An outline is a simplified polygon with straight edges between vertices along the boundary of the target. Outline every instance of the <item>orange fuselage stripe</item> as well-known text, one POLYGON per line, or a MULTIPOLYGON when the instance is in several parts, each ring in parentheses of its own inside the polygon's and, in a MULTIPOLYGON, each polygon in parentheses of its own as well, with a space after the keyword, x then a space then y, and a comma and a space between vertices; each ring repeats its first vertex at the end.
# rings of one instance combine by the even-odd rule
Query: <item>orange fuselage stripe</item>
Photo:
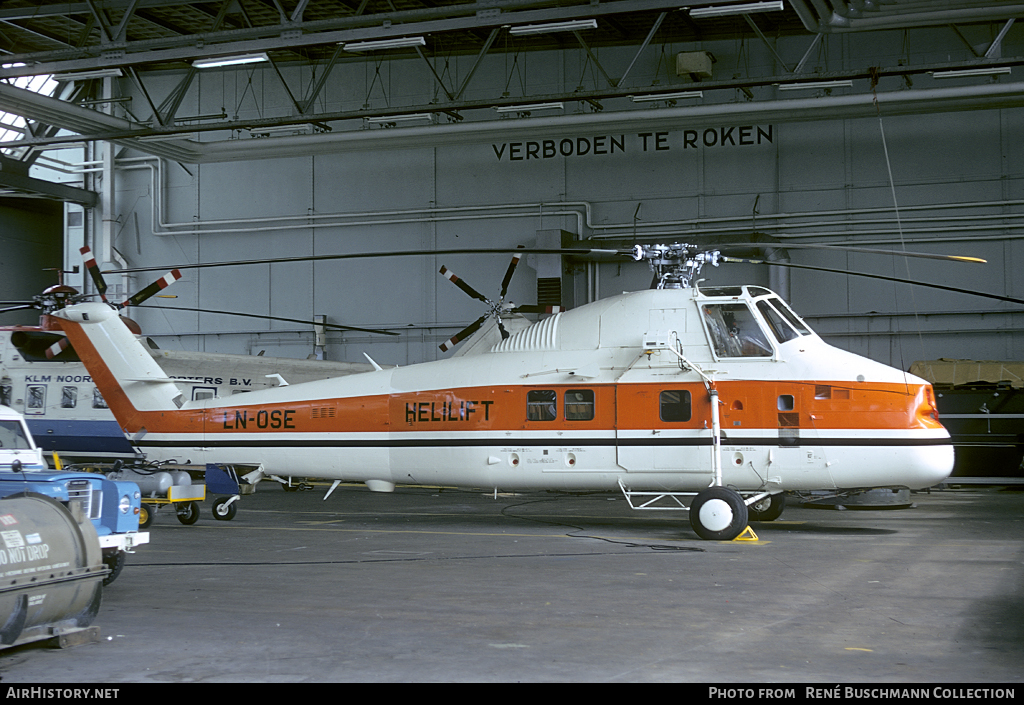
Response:
MULTIPOLYGON (((493 385, 250 405, 236 403, 203 409, 144 411, 136 410, 77 323, 63 326, 122 427, 130 436, 144 428, 148 433, 204 435, 259 433, 384 433, 432 431, 654 430, 710 428, 710 399, 703 383, 651 383, 548 385, 493 385), (665 422, 661 417, 660 394, 668 389, 689 391, 692 411, 687 421, 665 422), (555 390, 557 395, 554 421, 530 421, 527 415, 527 393, 532 390, 555 390), (582 389, 593 390, 593 417, 585 420, 566 419, 565 392, 582 389)), ((798 429, 891 430, 940 429, 928 384, 913 384, 757 380, 717 382, 722 430, 794 428, 798 429)))

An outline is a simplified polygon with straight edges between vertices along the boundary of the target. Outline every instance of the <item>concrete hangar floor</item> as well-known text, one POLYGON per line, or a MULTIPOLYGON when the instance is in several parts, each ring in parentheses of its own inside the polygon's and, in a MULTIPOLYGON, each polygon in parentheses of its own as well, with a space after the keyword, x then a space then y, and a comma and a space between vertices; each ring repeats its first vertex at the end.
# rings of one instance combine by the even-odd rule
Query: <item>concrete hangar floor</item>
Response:
POLYGON ((263 482, 254 495, 243 497, 234 521, 213 521, 208 500, 198 523, 185 527, 169 512, 158 512, 150 537, 103 595, 99 642, 58 651, 34 644, 0 652, 0 685, 60 683, 271 682, 512 682, 865 683, 1022 683, 1024 656, 1024 493, 996 488, 945 489, 912 495, 912 509, 827 511, 790 504, 778 522, 751 524, 758 541, 710 542, 698 540, 682 512, 634 512, 618 494, 502 494, 400 487, 394 494, 373 494, 361 486, 342 486, 325 502, 324 490, 285 492, 275 483, 263 482))

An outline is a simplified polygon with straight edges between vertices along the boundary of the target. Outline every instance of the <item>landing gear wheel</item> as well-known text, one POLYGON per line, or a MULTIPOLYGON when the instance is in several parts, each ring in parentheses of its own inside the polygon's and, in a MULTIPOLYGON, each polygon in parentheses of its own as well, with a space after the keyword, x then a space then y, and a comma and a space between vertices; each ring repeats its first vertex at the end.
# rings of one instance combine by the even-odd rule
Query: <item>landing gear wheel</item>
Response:
POLYGON ((773 521, 777 519, 783 511, 785 506, 785 496, 781 493, 768 496, 748 506, 749 521, 773 521))
POLYGON ((181 506, 177 511, 177 517, 180 522, 185 525, 193 525, 199 518, 200 511, 199 506, 196 502, 188 502, 181 505, 181 506))
POLYGON ((213 515, 215 519, 225 521, 233 519, 237 512, 237 508, 234 502, 227 504, 231 498, 220 498, 213 503, 213 515))
POLYGON ((142 503, 140 508, 139 519, 139 529, 147 529, 153 522, 155 514, 151 507, 142 503))
POLYGON ((748 511, 741 496, 733 490, 722 487, 710 487, 700 492, 690 506, 689 513, 691 526, 700 538, 707 540, 717 540, 728 541, 734 539, 746 528, 748 520, 748 511))

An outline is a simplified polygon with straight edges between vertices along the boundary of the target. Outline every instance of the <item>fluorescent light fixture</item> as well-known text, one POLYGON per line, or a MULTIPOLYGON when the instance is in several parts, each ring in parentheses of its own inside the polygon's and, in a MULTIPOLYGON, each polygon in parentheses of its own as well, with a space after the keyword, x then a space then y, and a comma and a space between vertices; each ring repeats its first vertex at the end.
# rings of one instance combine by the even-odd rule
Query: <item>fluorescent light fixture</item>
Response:
POLYGON ((780 0, 775 1, 746 3, 738 4, 691 8, 689 14, 690 18, 707 18, 772 11, 780 11, 784 9, 784 3, 780 0))
POLYGON ((1005 67, 979 68, 973 69, 954 70, 937 72, 932 72, 933 78, 952 78, 982 76, 987 76, 999 74, 1011 74, 1011 67, 1007 66, 1005 67))
POLYGON ((110 68, 106 69, 100 69, 89 71, 73 72, 53 74, 52 76, 53 80, 64 82, 78 80, 84 80, 111 77, 121 77, 123 74, 119 68, 110 68))
POLYGON ((193 61, 192 66, 198 69, 222 67, 264 62, 269 61, 269 56, 265 53, 250 54, 198 59, 193 61))
POLYGON ((833 80, 831 81, 805 82, 797 83, 791 83, 781 84, 778 86, 779 90, 801 90, 828 89, 840 87, 852 87, 853 83, 852 80, 833 80))
POLYGON ((311 123, 298 124, 248 128, 251 135, 255 137, 268 137, 284 135, 307 134, 312 134, 316 132, 315 126, 311 123))
POLYGON ((419 114, 407 114, 387 116, 377 116, 364 118, 369 124, 385 124, 403 122, 424 121, 432 121, 432 114, 428 113, 421 113, 419 114))
POLYGON ((586 29, 596 29, 598 25, 596 19, 587 19, 532 25, 513 26, 509 29, 509 33, 516 36, 523 35, 529 35, 559 32, 576 31, 586 29))
POLYGON ((493 109, 500 114, 538 111, 543 110, 564 109, 563 102, 552 102, 550 103, 541 103, 506 106, 497 106, 493 109))
POLYGON ((691 98, 703 98, 703 91, 681 91, 683 92, 664 93, 635 96, 629 96, 633 102, 649 102, 673 100, 691 98))
POLYGON ((346 43, 342 43, 342 47, 345 51, 354 52, 358 52, 425 46, 426 42, 424 36, 407 37, 346 43))

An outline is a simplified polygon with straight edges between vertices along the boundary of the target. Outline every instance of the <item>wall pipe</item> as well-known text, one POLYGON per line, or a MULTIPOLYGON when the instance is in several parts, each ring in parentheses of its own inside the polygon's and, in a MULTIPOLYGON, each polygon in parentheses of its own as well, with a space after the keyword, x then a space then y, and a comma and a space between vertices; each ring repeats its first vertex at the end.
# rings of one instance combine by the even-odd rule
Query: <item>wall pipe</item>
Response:
MULTIPOLYGON (((155 235, 188 234, 218 234, 248 232, 267 232, 310 227, 374 226, 482 218, 525 217, 535 216, 574 217, 577 222, 577 234, 581 235, 587 230, 607 233, 594 235, 596 240, 632 234, 634 223, 599 224, 594 222, 592 203, 584 201, 545 202, 480 206, 463 206, 352 213, 301 214, 259 218, 218 219, 175 223, 163 221, 163 161, 150 157, 118 160, 119 165, 127 161, 140 163, 118 168, 125 169, 148 168, 151 174, 151 216, 155 235), (361 218, 355 221, 316 223, 308 222, 338 219, 361 218), (444 213, 476 214, 445 217, 444 213), (512 209, 533 211, 528 213, 511 213, 512 209), (287 223, 279 226, 266 226, 268 222, 287 223), (246 226, 237 228, 217 227, 226 225, 246 226), (544 208, 556 209, 545 213, 544 208)), ((748 214, 713 218, 672 220, 637 223, 645 232, 645 237, 686 237, 680 233, 661 232, 661 228, 692 228, 694 235, 725 234, 750 231, 748 214)), ((830 216, 842 217, 892 212, 890 207, 846 209, 800 213, 758 214, 759 230, 798 229, 810 227, 850 227, 889 222, 884 219, 803 223, 778 223, 764 222, 830 216)), ((935 204, 902 207, 900 212, 1023 206, 1024 199, 1017 200, 935 204)), ((908 224, 932 222, 1006 220, 1024 220, 1023 212, 972 216, 904 218, 903 222, 908 224)), ((916 232, 981 231, 1017 226, 1006 222, 992 226, 966 225, 941 229, 920 229, 916 232)), ((793 235, 787 233, 779 238, 835 237, 846 233, 809 233, 793 235)), ((898 234, 892 230, 853 231, 858 235, 898 234)), ((1007 235, 990 239, 1017 239, 1022 236, 1007 235)))
MULTIPOLYGON (((288 215, 265 218, 244 218, 183 222, 164 222, 163 187, 164 161, 149 157, 131 159, 136 163, 123 169, 148 168, 151 176, 151 218, 155 235, 187 234, 202 235, 269 232, 309 228, 399 225, 422 222, 453 222, 465 220, 536 217, 572 217, 576 219, 577 237, 583 237, 588 229, 596 240, 627 236, 633 232, 634 223, 599 224, 594 222, 592 203, 586 201, 546 202, 394 210, 390 211, 288 215)), ((960 242, 964 240, 1010 240, 1024 238, 1024 233, 950 238, 934 237, 937 232, 978 233, 1022 227, 1017 221, 1024 219, 1024 213, 987 214, 975 216, 904 218, 903 224, 938 222, 948 223, 953 220, 1002 221, 992 225, 958 225, 954 227, 905 229, 901 240, 897 229, 849 230, 866 224, 885 223, 885 219, 826 221, 807 223, 787 223, 779 221, 827 216, 845 217, 892 212, 890 207, 792 213, 758 214, 758 229, 777 236, 780 240, 850 236, 874 236, 872 240, 857 239, 859 244, 895 244, 923 242, 960 242), (830 226, 844 231, 792 234, 777 231, 830 226), (929 235, 919 240, 914 234, 929 235), (877 237, 891 234, 891 240, 877 237)), ((685 239, 689 235, 724 235, 750 232, 747 214, 704 219, 686 219, 637 223, 644 237, 685 239), (691 228, 690 233, 666 232, 663 228, 691 228)), ((901 213, 937 210, 1023 206, 1024 199, 1015 200, 909 206, 901 208, 901 213)))

